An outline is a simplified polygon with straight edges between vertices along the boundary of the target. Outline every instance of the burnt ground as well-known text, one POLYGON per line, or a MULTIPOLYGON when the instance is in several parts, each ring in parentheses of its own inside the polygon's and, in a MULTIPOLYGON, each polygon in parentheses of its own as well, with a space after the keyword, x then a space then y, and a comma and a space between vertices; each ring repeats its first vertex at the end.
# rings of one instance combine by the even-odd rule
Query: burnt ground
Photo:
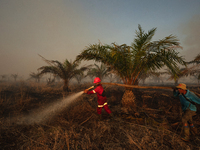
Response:
MULTIPOLYGON (((185 142, 181 140, 183 133, 181 122, 181 106, 178 98, 173 97, 172 90, 144 89, 133 89, 136 99, 138 115, 130 111, 126 111, 122 109, 121 102, 125 89, 123 87, 109 86, 105 87, 107 95, 109 107, 115 116, 115 120, 110 120, 107 114, 104 110, 102 112, 103 120, 99 120, 96 112, 97 102, 96 95, 90 95, 84 94, 58 114, 47 121, 39 124, 18 124, 15 122, 6 122, 5 119, 22 114, 29 114, 30 110, 43 107, 47 104, 58 100, 65 96, 73 94, 88 88, 91 85, 71 86, 72 93, 63 93, 61 88, 57 87, 37 86, 22 85, 24 86, 10 86, 1 88, 0 95, 0 122, 1 126, 0 133, 0 149, 4 150, 23 149, 62 149, 71 150, 75 149, 108 150, 157 149, 175 149, 177 150, 200 149, 200 135, 191 136, 191 142, 185 142)), ((195 127, 200 131, 200 108, 197 104, 197 115, 193 117, 195 127)), ((190 86, 189 89, 196 92, 200 93, 199 88, 190 86)))

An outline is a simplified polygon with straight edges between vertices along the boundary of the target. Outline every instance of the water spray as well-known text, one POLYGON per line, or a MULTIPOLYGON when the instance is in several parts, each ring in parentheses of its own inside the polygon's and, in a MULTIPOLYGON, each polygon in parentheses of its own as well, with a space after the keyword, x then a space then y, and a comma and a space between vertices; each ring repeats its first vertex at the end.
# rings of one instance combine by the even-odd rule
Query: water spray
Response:
MULTIPOLYGON (((18 124, 31 124, 45 122, 49 119, 53 117, 60 112, 69 105, 75 100, 79 97, 84 93, 84 91, 80 91, 80 92, 70 95, 63 99, 52 103, 42 108, 37 109, 32 111, 29 115, 24 115, 20 117, 13 117, 13 120, 12 118, 7 120, 7 121, 12 122, 16 122, 18 124)), ((93 86, 91 86, 91 87, 86 90, 89 90, 95 87, 93 86)))

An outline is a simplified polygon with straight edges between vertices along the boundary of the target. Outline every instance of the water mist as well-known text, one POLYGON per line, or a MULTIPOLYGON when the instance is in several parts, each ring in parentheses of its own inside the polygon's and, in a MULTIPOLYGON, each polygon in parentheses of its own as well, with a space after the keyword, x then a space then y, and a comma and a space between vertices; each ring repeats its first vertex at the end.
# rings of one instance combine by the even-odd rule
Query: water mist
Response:
POLYGON ((84 93, 83 91, 82 91, 75 94, 73 94, 61 100, 59 100, 50 104, 46 105, 45 107, 34 110, 28 115, 24 115, 20 117, 13 117, 13 119, 8 120, 11 122, 13 122, 14 120, 15 123, 20 124, 30 124, 39 123, 43 123, 52 117, 53 117, 61 111, 66 107, 72 102, 84 93))

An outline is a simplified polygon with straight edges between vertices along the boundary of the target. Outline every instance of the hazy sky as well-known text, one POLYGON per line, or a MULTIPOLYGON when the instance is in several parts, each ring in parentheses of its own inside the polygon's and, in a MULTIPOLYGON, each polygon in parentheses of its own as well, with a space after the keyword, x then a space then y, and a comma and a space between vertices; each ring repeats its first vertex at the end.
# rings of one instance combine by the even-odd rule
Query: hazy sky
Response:
POLYGON ((37 55, 39 54, 50 60, 57 60, 62 62, 66 59, 73 61, 76 57, 84 48, 90 44, 98 43, 100 41, 104 44, 110 44, 115 41, 118 44, 125 44, 130 45, 135 36, 135 32, 138 28, 139 23, 146 32, 156 26, 157 30, 153 40, 159 40, 171 34, 176 35, 184 49, 179 52, 188 60, 194 59, 195 56, 200 53, 200 0, 0 0, 0 75, 4 75, 17 74, 26 77, 32 72, 36 73, 38 68, 44 65, 48 65, 37 55))

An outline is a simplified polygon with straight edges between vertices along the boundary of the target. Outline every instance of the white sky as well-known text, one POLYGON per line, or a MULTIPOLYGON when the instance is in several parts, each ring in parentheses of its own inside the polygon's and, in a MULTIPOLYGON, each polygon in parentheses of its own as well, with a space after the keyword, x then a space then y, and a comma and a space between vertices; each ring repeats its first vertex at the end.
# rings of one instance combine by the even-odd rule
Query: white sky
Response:
POLYGON ((139 23, 146 32, 156 26, 157 30, 153 40, 158 40, 172 34, 178 37, 183 48, 180 52, 180 55, 183 55, 187 61, 194 59, 195 56, 200 53, 200 0, 115 0, 0 0, 0 75, 18 74, 20 76, 28 77, 31 72, 37 72, 38 68, 44 65, 48 65, 37 55, 39 54, 50 60, 57 60, 62 62, 66 59, 70 60, 74 60, 87 45, 97 43, 99 39, 104 44, 110 44, 115 41, 118 44, 125 44, 130 45, 135 36, 135 32, 138 28, 139 23))

